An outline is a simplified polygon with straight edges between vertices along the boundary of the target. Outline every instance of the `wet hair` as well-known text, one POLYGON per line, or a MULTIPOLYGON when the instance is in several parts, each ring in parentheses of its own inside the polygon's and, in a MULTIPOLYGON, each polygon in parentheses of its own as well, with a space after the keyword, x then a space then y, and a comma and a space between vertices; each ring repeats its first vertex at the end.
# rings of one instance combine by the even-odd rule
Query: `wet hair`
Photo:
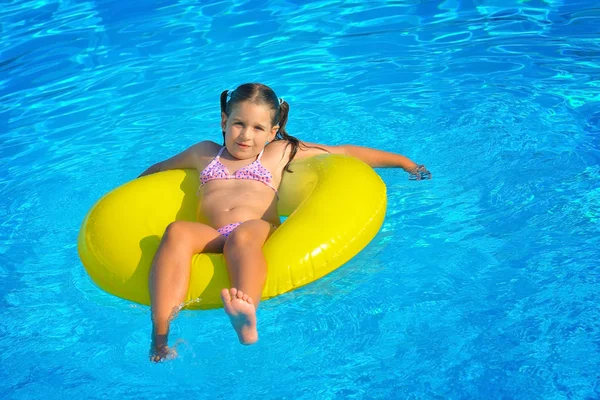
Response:
MULTIPOLYGON (((245 101, 249 101, 258 104, 265 105, 275 112, 273 114, 272 126, 280 126, 273 141, 284 140, 288 142, 287 145, 291 145, 292 147, 289 159, 283 170, 291 173, 289 165, 293 159, 302 143, 300 140, 288 134, 285 127, 288 120, 289 104, 282 99, 281 101, 271 88, 261 83, 247 83, 241 85, 232 91, 226 90, 221 93, 220 98, 221 111, 228 116, 235 105, 245 101)), ((224 137, 226 132, 223 132, 224 137)))

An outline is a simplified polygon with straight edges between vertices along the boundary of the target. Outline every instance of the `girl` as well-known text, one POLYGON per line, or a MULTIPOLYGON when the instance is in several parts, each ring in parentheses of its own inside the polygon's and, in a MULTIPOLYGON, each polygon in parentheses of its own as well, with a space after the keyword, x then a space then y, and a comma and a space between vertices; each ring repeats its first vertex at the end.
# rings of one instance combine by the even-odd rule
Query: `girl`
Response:
POLYGON ((346 154, 358 158, 373 167, 400 167, 411 174, 412 179, 428 179, 432 176, 426 168, 401 155, 355 146, 328 146, 303 143, 286 132, 285 127, 288 118, 289 104, 277 97, 273 90, 263 84, 249 83, 221 93, 221 126, 224 138, 224 146, 210 141, 203 141, 178 154, 147 169, 140 176, 171 169, 196 168, 200 173, 198 222, 176 221, 168 226, 153 261, 149 281, 153 330, 152 334, 151 359, 157 361, 177 356, 166 344, 170 321, 179 309, 187 290, 193 253, 224 253, 232 287, 221 292, 225 311, 242 344, 252 344, 258 340, 256 313, 267 274, 267 266, 262 251, 263 244, 280 224, 277 208, 277 189, 290 162, 324 153, 346 154))

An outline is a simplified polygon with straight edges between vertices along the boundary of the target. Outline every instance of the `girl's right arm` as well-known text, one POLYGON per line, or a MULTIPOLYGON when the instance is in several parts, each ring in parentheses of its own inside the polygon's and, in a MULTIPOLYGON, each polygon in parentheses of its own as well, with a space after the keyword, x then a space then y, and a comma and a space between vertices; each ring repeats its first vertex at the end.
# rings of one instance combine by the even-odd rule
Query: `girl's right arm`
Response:
POLYGON ((137 177, 140 177, 162 171, 177 169, 197 169, 203 153, 206 153, 212 142, 205 141, 195 144, 184 151, 166 160, 156 163, 148 168, 137 177))

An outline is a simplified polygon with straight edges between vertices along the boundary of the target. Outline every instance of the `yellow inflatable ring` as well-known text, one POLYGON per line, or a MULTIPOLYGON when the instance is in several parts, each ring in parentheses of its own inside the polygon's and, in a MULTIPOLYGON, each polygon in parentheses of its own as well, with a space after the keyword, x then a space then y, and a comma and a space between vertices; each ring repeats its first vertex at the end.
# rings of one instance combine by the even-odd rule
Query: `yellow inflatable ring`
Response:
MULTIPOLYGON (((267 299, 300 287, 322 277, 351 259, 371 241, 381 227, 386 209, 386 188, 379 176, 367 165, 356 159, 339 155, 322 155, 291 163, 292 173, 285 173, 280 188, 279 212, 283 216, 289 216, 264 245, 264 250, 268 267, 268 275, 262 296, 267 299)), ((81 260, 91 278, 100 288, 116 296, 142 304, 149 304, 148 277, 152 260, 166 227, 175 220, 195 221, 197 206, 198 173, 194 170, 173 170, 150 175, 131 181, 107 194, 94 205, 85 217, 78 239, 78 249, 81 260)), ((217 308, 222 306, 219 295, 221 288, 230 287, 223 254, 198 254, 193 257, 189 288, 186 298, 186 308, 217 308)))

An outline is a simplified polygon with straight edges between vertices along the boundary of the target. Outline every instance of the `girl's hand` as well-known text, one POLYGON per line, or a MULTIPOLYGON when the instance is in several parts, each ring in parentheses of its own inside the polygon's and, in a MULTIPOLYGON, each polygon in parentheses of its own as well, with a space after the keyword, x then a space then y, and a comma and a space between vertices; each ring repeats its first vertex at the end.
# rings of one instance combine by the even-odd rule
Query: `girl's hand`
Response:
POLYGON ((430 179, 432 178, 432 174, 428 171, 424 165, 417 164, 412 170, 408 171, 410 175, 408 180, 421 180, 430 179))

